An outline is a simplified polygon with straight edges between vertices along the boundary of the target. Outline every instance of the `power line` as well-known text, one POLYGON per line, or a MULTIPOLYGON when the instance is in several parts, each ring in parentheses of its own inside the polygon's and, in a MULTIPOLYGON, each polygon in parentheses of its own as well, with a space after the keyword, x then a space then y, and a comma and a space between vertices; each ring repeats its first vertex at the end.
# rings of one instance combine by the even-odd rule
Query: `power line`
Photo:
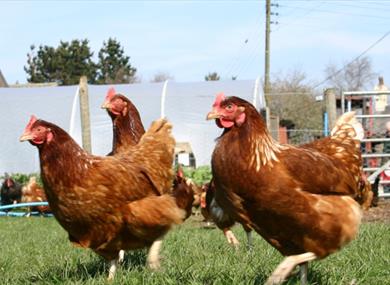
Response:
POLYGON ((366 17, 372 18, 389 20, 389 17, 374 15, 364 14, 360 14, 344 12, 339 11, 325 10, 316 8, 312 8, 310 9, 301 7, 286 5, 280 5, 281 7, 294 8, 305 10, 309 10, 314 11, 326 13, 337 14, 353 16, 366 17))
MULTIPOLYGON (((318 5, 313 8, 313 7, 307 10, 307 12, 305 14, 301 15, 298 17, 289 22, 285 23, 283 23, 283 26, 287 25, 291 25, 290 24, 300 20, 304 17, 305 17, 313 12, 319 7, 323 6, 325 3, 325 1, 320 1, 319 5, 318 5)), ((274 32, 278 31, 282 25, 278 25, 280 26, 278 28, 274 30, 274 32)), ((301 8, 303 7, 296 7, 295 10, 301 8)))
POLYGON ((325 83, 333 77, 337 75, 351 64, 356 61, 361 57, 367 53, 367 52, 373 48, 378 44, 390 34, 390 30, 389 30, 381 37, 360 54, 347 64, 334 73, 330 75, 324 80, 318 84, 313 87, 314 89, 321 85, 325 83))
POLYGON ((383 4, 382 7, 378 7, 366 6, 355 5, 354 3, 347 3, 349 4, 336 2, 335 3, 331 3, 334 5, 347 7, 351 7, 359 9, 367 9, 374 10, 379 12, 384 11, 390 11, 390 6, 383 7, 383 4))
POLYGON ((256 22, 251 34, 247 37, 245 41, 243 41, 242 45, 237 53, 237 55, 233 61, 231 61, 226 73, 229 76, 237 76, 237 70, 241 68, 242 64, 243 65, 239 59, 241 55, 242 52, 244 52, 244 47, 246 53, 250 54, 254 51, 253 50, 259 48, 257 47, 257 43, 260 33, 261 35, 260 26, 260 21, 256 22))
POLYGON ((228 76, 234 76, 233 71, 237 69, 240 65, 240 61, 239 59, 241 54, 244 50, 244 49, 248 50, 248 46, 255 40, 253 39, 257 39, 260 32, 260 28, 261 18, 257 17, 253 27, 252 29, 245 38, 245 41, 242 41, 242 43, 238 50, 234 59, 230 61, 226 67, 226 73, 224 73, 228 76))

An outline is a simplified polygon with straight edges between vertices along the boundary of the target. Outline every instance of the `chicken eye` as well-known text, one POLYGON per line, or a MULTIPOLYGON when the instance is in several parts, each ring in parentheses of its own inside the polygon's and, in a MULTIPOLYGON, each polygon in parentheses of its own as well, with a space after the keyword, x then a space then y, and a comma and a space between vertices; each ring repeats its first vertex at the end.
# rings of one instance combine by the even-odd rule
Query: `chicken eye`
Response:
POLYGON ((225 109, 230 112, 233 111, 233 106, 234 105, 230 104, 226 106, 225 109))

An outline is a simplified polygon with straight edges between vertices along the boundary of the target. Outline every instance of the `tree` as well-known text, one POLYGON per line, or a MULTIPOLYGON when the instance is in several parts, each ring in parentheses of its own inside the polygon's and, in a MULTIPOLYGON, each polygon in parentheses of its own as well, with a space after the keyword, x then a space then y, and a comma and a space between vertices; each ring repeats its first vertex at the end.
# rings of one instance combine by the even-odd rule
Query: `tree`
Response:
POLYGON ((325 72, 326 76, 333 85, 333 86, 339 90, 348 91, 357 91, 367 89, 372 89, 373 79, 377 77, 377 74, 372 71, 372 65, 370 57, 361 57, 348 64, 346 63, 344 64, 344 68, 336 66, 336 65, 331 63, 326 67, 325 72))
POLYGON ((152 82, 163 82, 168 80, 172 80, 175 78, 168 73, 164 72, 159 72, 157 73, 156 73, 151 81, 152 82))
POLYGON ((89 41, 85 39, 81 41, 77 40, 72 40, 70 44, 67 42, 60 42, 60 46, 57 48, 56 53, 58 62, 57 69, 59 72, 58 74, 61 81, 62 85, 69 85, 78 84, 81 76, 86 76, 91 83, 95 83, 96 73, 96 64, 92 60, 93 53, 88 45, 89 41))
POLYGON ((103 42, 103 46, 100 50, 98 54, 99 61, 97 65, 98 69, 98 75, 97 82, 101 84, 126 83, 133 83, 137 81, 136 75, 136 68, 132 67, 130 63, 129 64, 130 57, 124 55, 124 51, 119 42, 115 39, 109 38, 107 42, 103 42))
POLYGON ((302 71, 294 70, 285 76, 280 75, 274 79, 271 83, 270 93, 267 97, 267 102, 272 114, 274 115, 278 115, 281 123, 289 128, 295 128, 295 138, 292 142, 300 143, 311 139, 321 134, 319 130, 323 130, 322 121, 322 113, 323 103, 315 101, 315 94, 313 88, 306 81, 306 76, 302 71), (308 130, 306 133, 296 130, 308 130))
POLYGON ((220 80, 220 76, 216 73, 218 72, 212 72, 205 76, 205 80, 208 81, 216 81, 220 80))
POLYGON ((61 41, 59 46, 56 48, 48 46, 40 46, 36 53, 34 44, 30 48, 30 53, 26 56, 28 57, 27 64, 28 65, 23 68, 28 75, 28 82, 35 83, 57 82, 61 85, 70 85, 79 83, 79 78, 84 75, 87 76, 90 82, 94 82, 96 77, 96 66, 92 60, 93 53, 90 50, 88 44, 88 40, 74 40, 70 43, 61 41))

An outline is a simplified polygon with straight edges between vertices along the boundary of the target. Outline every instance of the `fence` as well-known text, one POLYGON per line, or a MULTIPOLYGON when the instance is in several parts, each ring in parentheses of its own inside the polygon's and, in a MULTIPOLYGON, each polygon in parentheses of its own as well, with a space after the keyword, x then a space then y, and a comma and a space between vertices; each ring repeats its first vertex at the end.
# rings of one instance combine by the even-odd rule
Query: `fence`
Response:
POLYGON ((379 195, 381 197, 390 197, 390 171, 390 153, 384 153, 384 146, 386 143, 390 143, 390 137, 386 137, 385 130, 385 126, 386 120, 390 120, 390 106, 388 103, 386 108, 380 111, 376 111, 375 99, 376 99, 380 96, 386 96, 387 98, 386 102, 390 102, 390 91, 363 91, 361 92, 343 92, 341 98, 341 108, 342 112, 353 110, 353 101, 361 101, 361 103, 355 105, 361 106, 361 109, 358 108, 354 110, 357 111, 357 118, 361 120, 363 126, 366 132, 366 136, 362 141, 362 154, 364 166, 363 170, 367 173, 369 180, 372 184, 379 175, 380 177, 380 183, 382 186, 379 195))

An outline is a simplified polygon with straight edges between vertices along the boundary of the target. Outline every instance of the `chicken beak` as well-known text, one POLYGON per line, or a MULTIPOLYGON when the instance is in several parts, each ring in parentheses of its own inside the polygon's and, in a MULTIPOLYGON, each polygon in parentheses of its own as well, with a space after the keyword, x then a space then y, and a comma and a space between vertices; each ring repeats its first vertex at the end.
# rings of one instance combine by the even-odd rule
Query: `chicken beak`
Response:
POLYGON ((207 114, 206 120, 210 120, 220 118, 220 115, 214 110, 213 110, 207 114))
POLYGON ((33 139, 34 138, 32 134, 28 132, 24 132, 26 133, 23 133, 21 137, 19 139, 20 142, 28 141, 33 139))
POLYGON ((106 102, 104 102, 101 106, 102 109, 109 109, 110 108, 110 104, 107 100, 106 102))

